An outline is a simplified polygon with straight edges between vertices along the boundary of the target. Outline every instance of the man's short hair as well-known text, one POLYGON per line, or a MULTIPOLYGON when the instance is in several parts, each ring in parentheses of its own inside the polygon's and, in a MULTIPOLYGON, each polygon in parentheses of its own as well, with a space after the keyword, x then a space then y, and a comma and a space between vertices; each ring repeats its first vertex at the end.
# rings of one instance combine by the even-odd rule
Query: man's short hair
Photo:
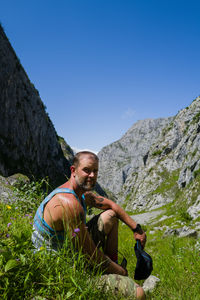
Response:
POLYGON ((99 158, 98 157, 95 153, 88 151, 81 151, 75 154, 77 155, 74 156, 72 164, 77 168, 78 167, 82 156, 86 155, 91 158, 97 161, 98 162, 99 162, 99 158))

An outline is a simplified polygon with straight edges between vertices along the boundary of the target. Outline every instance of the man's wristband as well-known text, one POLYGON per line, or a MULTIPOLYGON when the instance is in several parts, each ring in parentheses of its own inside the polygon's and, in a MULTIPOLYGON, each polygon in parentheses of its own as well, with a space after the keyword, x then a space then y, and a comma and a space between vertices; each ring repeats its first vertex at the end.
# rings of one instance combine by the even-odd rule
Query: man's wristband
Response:
POLYGON ((131 230, 135 233, 140 233, 142 230, 142 228, 140 224, 137 224, 135 228, 131 230))

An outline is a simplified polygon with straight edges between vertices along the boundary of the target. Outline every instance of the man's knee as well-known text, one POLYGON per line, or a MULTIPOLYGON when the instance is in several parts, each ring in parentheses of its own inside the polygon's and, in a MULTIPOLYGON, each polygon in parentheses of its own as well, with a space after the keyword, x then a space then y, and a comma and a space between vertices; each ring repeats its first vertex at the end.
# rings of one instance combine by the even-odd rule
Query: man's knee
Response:
POLYGON ((104 230, 107 235, 113 227, 114 226, 118 226, 118 223, 119 221, 117 217, 115 212, 112 210, 110 209, 106 211, 101 214, 101 218, 104 225, 104 230))
POLYGON ((103 219, 108 220, 112 220, 117 222, 118 220, 116 213, 111 209, 109 209, 105 211, 101 214, 101 217, 103 217, 103 219))
POLYGON ((107 210, 101 214, 101 217, 105 225, 107 223, 113 224, 117 224, 119 221, 115 212, 113 211, 115 210, 109 209, 107 210))

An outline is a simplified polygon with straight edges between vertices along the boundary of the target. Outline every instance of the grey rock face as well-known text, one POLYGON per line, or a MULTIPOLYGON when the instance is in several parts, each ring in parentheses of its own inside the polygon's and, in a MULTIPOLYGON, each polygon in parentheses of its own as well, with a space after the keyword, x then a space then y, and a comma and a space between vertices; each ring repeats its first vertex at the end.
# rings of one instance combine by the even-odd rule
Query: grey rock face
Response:
POLYGON ((162 130, 169 122, 172 118, 168 118, 164 119, 150 119, 139 121, 131 127, 123 137, 119 140, 103 148, 98 154, 100 162, 100 167, 99 171, 98 180, 99 184, 105 189, 118 194, 121 190, 123 186, 126 182, 127 178, 130 174, 134 174, 140 167, 145 165, 148 158, 148 152, 151 145, 156 141, 162 130))
POLYGON ((183 226, 183 227, 175 229, 169 228, 165 231, 164 236, 177 235, 175 236, 184 237, 192 237, 197 238, 198 233, 197 232, 195 229, 192 229, 186 226, 183 226))
POLYGON ((1 26, 0 27, 0 104, 1 108, 0 113, 0 173, 4 176, 9 176, 15 173, 22 173, 29 177, 40 178, 48 176, 51 182, 62 183, 70 173, 69 162, 65 157, 59 143, 55 129, 45 110, 44 105, 41 100, 38 92, 30 81, 19 61, 1 26))
MULTIPOLYGON (((194 190, 198 194, 198 185, 195 187, 195 179, 200 173, 200 96, 192 102, 190 106, 182 110, 174 117, 166 119, 150 120, 141 121, 137 123, 126 133, 122 139, 102 149, 99 154, 100 162, 100 175, 99 182, 103 188, 117 195, 118 203, 125 203, 127 210, 141 210, 146 209, 151 210, 162 206, 173 201, 175 197, 175 192, 193 183, 193 191, 185 189, 184 199, 193 206, 194 204, 194 190)), ((196 208, 198 204, 195 204, 196 208)))
MULTIPOLYGON (((12 189, 10 187, 14 185, 16 182, 15 175, 10 177, 5 178, 2 176, 0 176, 0 201, 5 203, 9 203, 16 200, 16 196, 12 189)), ((22 179, 23 177, 24 182, 29 179, 21 175, 22 179)))
MULTIPOLYGON (((179 112, 169 125, 169 126, 165 128, 154 145, 152 145, 149 151, 149 157, 146 166, 139 169, 138 176, 134 189, 135 193, 134 195, 137 200, 134 204, 135 208, 139 205, 148 207, 150 209, 161 206, 169 202, 173 201, 175 194, 174 195, 176 186, 180 189, 188 185, 193 180, 199 169, 199 159, 200 155, 199 142, 199 130, 198 130, 200 122, 199 118, 200 110, 200 98, 198 97, 189 107, 179 112)), ((190 196, 185 194, 185 198, 189 202, 190 200, 190 196)), ((126 189, 124 189, 124 193, 126 193, 126 189)))
POLYGON ((192 218, 193 219, 197 219, 199 217, 200 213, 200 196, 198 196, 196 201, 193 205, 189 207, 187 211, 192 218))

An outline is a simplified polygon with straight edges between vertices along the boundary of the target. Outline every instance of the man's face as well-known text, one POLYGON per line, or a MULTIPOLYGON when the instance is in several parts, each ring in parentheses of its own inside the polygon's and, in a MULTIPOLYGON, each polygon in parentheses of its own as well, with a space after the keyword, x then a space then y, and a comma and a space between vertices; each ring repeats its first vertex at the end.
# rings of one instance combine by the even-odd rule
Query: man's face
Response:
POLYGON ((80 158, 79 165, 75 170, 75 180, 77 185, 85 191, 89 191, 93 189, 95 186, 97 178, 98 170, 98 163, 94 158, 87 156, 82 156, 84 157, 80 158))

